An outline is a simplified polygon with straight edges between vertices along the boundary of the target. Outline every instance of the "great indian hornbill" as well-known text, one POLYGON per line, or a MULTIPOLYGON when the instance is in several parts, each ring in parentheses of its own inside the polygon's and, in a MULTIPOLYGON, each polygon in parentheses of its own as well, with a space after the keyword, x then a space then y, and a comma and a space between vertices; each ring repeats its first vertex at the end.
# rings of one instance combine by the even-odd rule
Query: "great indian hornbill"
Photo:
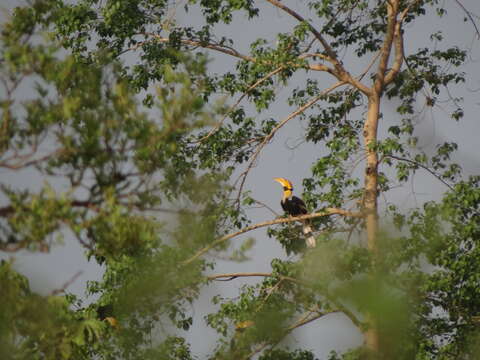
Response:
POLYGON ((98 317, 101 321, 105 321, 111 325, 112 327, 116 328, 118 327, 118 323, 117 319, 113 316, 113 306, 110 304, 106 304, 108 305, 103 305, 98 307, 97 309, 97 313, 98 317))
MULTIPOLYGON (((275 178, 274 180, 280 183, 283 187, 283 197, 281 201, 281 206, 285 212, 292 216, 297 216, 309 213, 303 200, 297 197, 292 195, 293 187, 292 183, 288 180, 283 178, 275 178)), ((307 247, 312 248, 316 246, 316 241, 312 234, 312 230, 309 220, 303 220, 303 232, 306 237, 306 243, 307 247)))

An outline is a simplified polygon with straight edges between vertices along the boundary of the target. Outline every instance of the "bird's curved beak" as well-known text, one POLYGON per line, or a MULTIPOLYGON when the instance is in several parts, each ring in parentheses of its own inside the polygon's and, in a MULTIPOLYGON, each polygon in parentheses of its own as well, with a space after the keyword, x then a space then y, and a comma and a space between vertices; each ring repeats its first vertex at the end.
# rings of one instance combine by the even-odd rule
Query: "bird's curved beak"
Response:
POLYGON ((283 178, 274 178, 273 180, 280 183, 283 187, 290 187, 290 182, 287 180, 283 178))

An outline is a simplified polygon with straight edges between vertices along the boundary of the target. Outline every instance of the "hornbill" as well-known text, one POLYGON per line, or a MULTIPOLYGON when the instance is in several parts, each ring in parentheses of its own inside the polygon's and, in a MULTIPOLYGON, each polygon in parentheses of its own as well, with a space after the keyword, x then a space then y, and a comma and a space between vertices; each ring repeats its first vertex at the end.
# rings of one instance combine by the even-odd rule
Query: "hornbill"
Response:
MULTIPOLYGON (((288 180, 283 178, 274 178, 274 180, 280 183, 283 187, 283 197, 281 201, 281 205, 283 210, 287 213, 292 216, 296 216, 303 215, 308 213, 306 206, 303 200, 297 197, 292 195, 293 189, 292 183, 288 180)), ((316 241, 312 234, 312 230, 309 220, 303 220, 303 232, 306 237, 306 243, 307 247, 312 248, 316 246, 316 241)))
POLYGON ((97 310, 97 314, 98 318, 102 321, 105 321, 115 328, 118 327, 118 323, 117 319, 113 316, 113 306, 110 304, 106 304, 108 305, 103 305, 98 307, 97 310))

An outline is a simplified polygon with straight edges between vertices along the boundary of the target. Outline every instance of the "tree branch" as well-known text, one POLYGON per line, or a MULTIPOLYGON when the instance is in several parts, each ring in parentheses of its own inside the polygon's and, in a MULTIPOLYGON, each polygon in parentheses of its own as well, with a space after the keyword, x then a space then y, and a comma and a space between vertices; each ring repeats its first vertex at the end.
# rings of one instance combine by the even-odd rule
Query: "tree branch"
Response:
POLYGON ((230 281, 238 278, 245 277, 271 277, 275 276, 282 280, 287 280, 292 282, 301 283, 303 283, 301 281, 291 277, 280 275, 275 275, 271 273, 255 272, 248 273, 244 272, 239 272, 241 273, 232 273, 218 274, 207 276, 208 281, 209 280, 222 281, 230 281))
POLYGON ((328 61, 334 65, 335 71, 331 72, 340 81, 344 81, 354 86, 362 92, 367 95, 371 94, 371 89, 366 86, 358 80, 353 77, 349 73, 338 59, 336 53, 318 30, 304 18, 296 12, 277 0, 267 0, 268 2, 284 11, 299 21, 307 24, 312 34, 317 38, 324 48, 327 55, 324 59, 328 61))
POLYGON ((381 55, 377 72, 374 87, 378 95, 382 92, 385 85, 385 76, 388 63, 395 34, 395 29, 397 21, 398 5, 399 0, 394 0, 386 2, 387 10, 387 30, 381 51, 381 55))
POLYGON ((480 39, 480 32, 471 14, 459 0, 455 0, 455 1, 461 8, 466 14, 473 26, 477 35, 478 39, 480 39))
POLYGON ((309 323, 329 314, 341 312, 340 310, 329 310, 331 311, 321 312, 317 311, 313 312, 308 312, 304 317, 300 319, 294 324, 293 324, 288 328, 287 329, 287 333, 289 333, 297 328, 298 328, 309 323), (311 315, 312 313, 316 315, 312 316, 311 315))
POLYGON ((66 289, 76 281, 79 276, 83 274, 83 271, 78 271, 77 273, 73 275, 71 279, 70 279, 66 282, 58 289, 56 289, 51 292, 51 296, 57 295, 61 293, 65 292, 66 289))
MULTIPOLYGON (((80 207, 89 208, 94 210, 98 210, 97 209, 98 202, 91 201, 87 200, 83 201, 79 200, 74 200, 70 202, 70 205, 74 207, 80 207)), ((15 210, 14 206, 9 205, 8 206, 2 207, 0 209, 0 217, 7 217, 12 214, 15 210)))
POLYGON ((297 221, 332 215, 340 215, 348 217, 362 218, 365 214, 362 212, 354 212, 342 209, 334 208, 326 208, 324 212, 313 213, 295 217, 282 218, 264 222, 259 223, 246 227, 236 232, 229 234, 217 239, 207 246, 199 251, 194 255, 190 258, 182 262, 182 265, 186 265, 192 262, 211 249, 228 240, 244 233, 260 228, 272 225, 297 221))
MULTIPOLYGON (((240 53, 234 49, 225 47, 225 46, 209 43, 204 42, 185 39, 178 40, 183 44, 193 46, 211 49, 229 55, 239 58, 246 61, 252 62, 256 62, 256 59, 252 57, 244 55, 240 53)), ((162 43, 166 43, 170 42, 170 39, 161 36, 157 34, 151 33, 144 33, 143 35, 154 37, 157 41, 162 43)))
MULTIPOLYGON (((245 277, 277 277, 281 280, 284 280, 296 283, 305 286, 310 287, 310 285, 304 281, 291 277, 277 274, 256 272, 250 273, 230 273, 211 275, 206 278, 210 280, 223 281, 230 281, 238 278, 245 277)), ((364 324, 359 320, 355 314, 340 303, 327 294, 323 294, 327 300, 331 302, 337 309, 330 312, 341 312, 351 320, 354 325, 360 329, 364 328, 364 324)), ((293 327, 292 330, 309 322, 315 320, 313 319, 309 321, 298 325, 293 327)), ((322 313, 318 318, 326 314, 327 313, 322 313)))
POLYGON ((328 56, 326 59, 330 62, 337 68, 343 72, 345 71, 340 63, 337 59, 336 53, 333 50, 328 43, 323 37, 320 32, 313 27, 308 21, 293 10, 288 7, 282 3, 276 0, 267 0, 268 2, 284 11, 299 21, 307 24, 311 32, 320 42, 324 48, 328 56))
POLYGON ((338 87, 344 85, 346 82, 340 81, 333 85, 329 88, 325 90, 319 95, 314 98, 296 110, 284 119, 277 124, 258 146, 247 167, 247 168, 240 176, 242 179, 239 188, 237 200, 238 202, 244 186, 248 174, 253 167, 255 162, 259 155, 261 151, 265 146, 273 137, 278 130, 282 127, 290 120, 300 114, 320 100, 324 96, 338 87))
MULTIPOLYGON (((183 44, 192 46, 205 48, 214 50, 240 59, 254 63, 259 62, 256 58, 242 54, 232 48, 216 44, 199 41, 184 39, 178 40, 183 44)), ((328 67, 328 66, 320 64, 309 64, 306 66, 309 70, 316 71, 324 71, 329 73, 333 73, 333 70, 328 67)), ((170 39, 153 33, 143 33, 143 35, 154 37, 156 41, 166 43, 170 41, 170 39)), ((310 57, 319 57, 319 54, 306 54, 298 57, 299 60, 304 59, 310 57)), ((263 62, 266 64, 270 64, 270 62, 263 62)), ((303 63, 300 67, 304 67, 303 63)), ((142 45, 146 42, 142 42, 141 45, 142 45)), ((288 65, 292 65, 291 63, 288 65)))
POLYGON ((401 26, 403 21, 402 17, 396 21, 395 28, 394 39, 395 53, 395 57, 394 62, 391 69, 386 75, 384 80, 384 84, 387 85, 393 81, 400 70, 403 63, 404 53, 403 35, 401 26))
POLYGON ((220 127, 229 115, 250 92, 266 80, 283 70, 286 67, 280 66, 269 73, 257 81, 248 88, 240 97, 228 110, 221 120, 210 130, 208 134, 197 140, 194 142, 198 143, 202 142, 207 139, 215 133, 220 127))

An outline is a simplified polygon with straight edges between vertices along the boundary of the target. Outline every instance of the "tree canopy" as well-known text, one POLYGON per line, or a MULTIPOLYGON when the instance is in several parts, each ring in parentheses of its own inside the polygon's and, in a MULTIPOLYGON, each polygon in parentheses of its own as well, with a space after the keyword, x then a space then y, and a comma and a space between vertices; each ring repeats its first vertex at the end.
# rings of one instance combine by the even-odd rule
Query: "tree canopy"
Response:
POLYGON ((2 26, 0 69, 1 87, 0 168, 12 178, 28 178, 27 183, 1 180, 0 252, 20 257, 23 252, 47 252, 67 241, 77 241, 84 249, 86 258, 103 266, 103 279, 88 281, 85 296, 69 294, 68 283, 47 295, 36 294, 10 258, 0 263, 0 358, 11 359, 197 359, 189 332, 194 322, 203 322, 218 334, 210 359, 316 359, 319 355, 299 343, 290 348, 284 341, 303 325, 324 321, 329 314, 341 312, 364 338, 364 344, 344 353, 332 351, 328 359, 472 359, 478 357, 480 301, 480 174, 465 173, 456 151, 460 145, 448 138, 426 147, 420 145, 419 118, 437 109, 459 125, 466 113, 461 96, 453 95, 472 87, 465 66, 478 46, 477 16, 461 1, 415 0, 310 0, 306 2, 234 0, 168 2, 161 0, 36 0, 14 9, 2 26), (292 122, 300 123, 301 144, 318 150, 309 159, 311 172, 303 174, 303 198, 310 213, 299 218, 271 215, 257 223, 248 208, 255 204, 270 208, 256 197, 250 182, 266 148, 279 145, 272 141, 292 122), (266 259, 270 266, 268 273, 253 269, 246 260, 256 251, 253 237, 238 245, 237 236, 265 227, 269 237, 281 245, 285 256, 266 259), (391 193, 400 187, 404 189, 419 173, 443 187, 442 197, 405 207, 391 193), (205 313, 196 302, 203 288, 214 281, 243 281, 236 297, 213 296, 214 313, 205 313), (453 16, 461 19, 473 43, 450 43, 448 31, 432 21, 453 16), (318 243, 316 249, 306 249, 301 223, 310 220, 318 243), (218 258, 241 262, 242 272, 224 272, 218 258), (272 14, 280 14, 285 21, 279 29, 269 26, 272 14), (265 34, 252 34, 246 27, 260 22, 265 34), (417 28, 427 44, 416 47, 417 28), (246 31, 238 35, 239 16, 246 31))

